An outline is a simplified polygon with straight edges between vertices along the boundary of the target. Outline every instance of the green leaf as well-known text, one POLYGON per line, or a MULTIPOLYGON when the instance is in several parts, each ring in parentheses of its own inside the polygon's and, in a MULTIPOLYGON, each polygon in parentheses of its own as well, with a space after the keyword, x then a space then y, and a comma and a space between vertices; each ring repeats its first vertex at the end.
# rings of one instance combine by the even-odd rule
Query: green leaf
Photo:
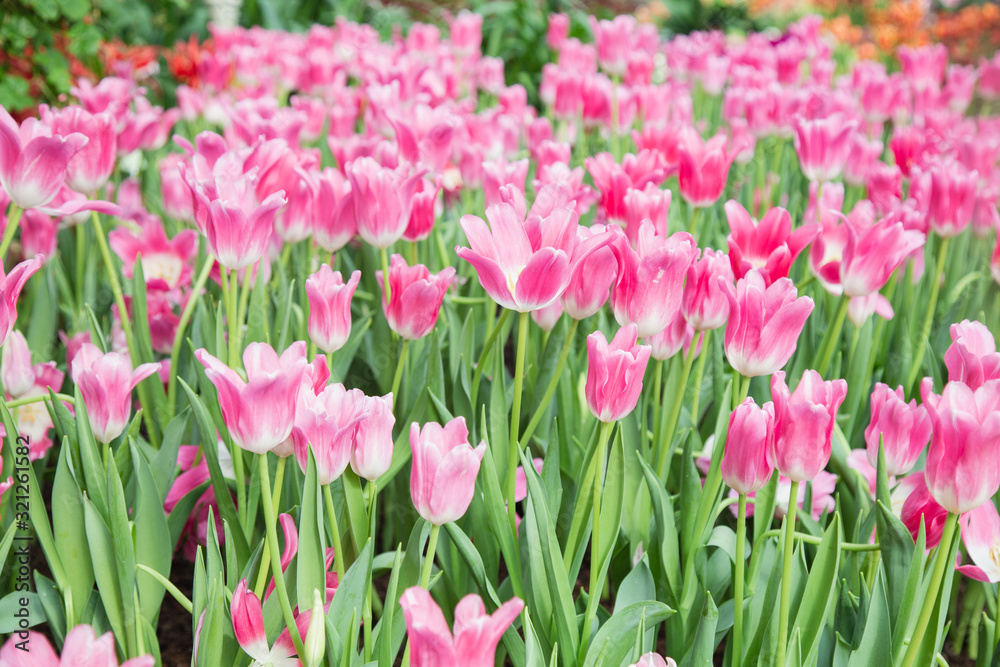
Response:
MULTIPOLYGON (((227 620, 226 608, 221 575, 212 579, 207 595, 195 664, 202 665, 222 665, 223 642, 227 620)), ((197 613, 193 619, 194 624, 200 623, 197 613)))
POLYGON ((119 580, 126 645, 128 646, 128 655, 134 655, 137 649, 137 623, 134 593, 136 582, 135 553, 128 516, 128 509, 118 471, 113 461, 109 459, 107 466, 108 509, 109 527, 113 546, 114 562, 119 580))
MULTIPOLYGON (((485 509, 490 521, 492 531, 498 542, 505 562, 509 570, 520 561, 516 545, 510 531, 508 515, 505 510, 505 501, 501 490, 491 450, 495 446, 487 440, 488 448, 487 454, 483 457, 481 472, 477 480, 485 499, 485 509)), ((521 572, 510 570, 511 577, 520 582, 521 572)))
POLYGON ((310 446, 308 454, 308 464, 305 476, 305 482, 299 514, 299 544, 296 559, 296 594, 301 606, 305 606, 313 597, 313 591, 317 590, 325 596, 326 586, 326 569, 324 537, 323 524, 322 490, 317 480, 317 466, 314 453, 310 446))
POLYGON ((190 417, 190 411, 186 410, 172 419, 165 429, 160 448, 152 459, 149 464, 151 474, 155 482, 157 493, 165 499, 175 478, 175 470, 178 458, 180 445, 186 431, 190 417))
POLYGON ((381 664, 393 664, 395 660, 395 653, 393 649, 392 630, 398 591, 399 577, 402 566, 402 552, 401 547, 397 546, 386 594, 383 614, 374 635, 375 647, 373 654, 377 655, 381 664))
POLYGON ((650 545, 651 557, 657 556, 669 589, 675 602, 680 593, 681 574, 679 548, 674 520, 674 513, 672 503, 659 478, 640 455, 639 459, 652 500, 657 539, 650 545))
MULTIPOLYGON (((94 575, 85 524, 83 497, 69 464, 69 447, 65 438, 60 451, 51 495, 54 543, 61 556, 61 561, 66 572, 75 615, 80 613, 94 586, 94 575)), ((69 619, 70 623, 75 624, 77 618, 69 619)), ((1 557, 0 562, 6 562, 1 557)))
POLYGON ((104 520, 89 498, 84 497, 85 524, 97 586, 104 609, 120 647, 124 650, 124 642, 126 637, 123 610, 121 585, 117 572, 118 567, 111 532, 104 520))
POLYGON ((822 629, 836 590, 838 568, 840 561, 840 519, 838 514, 834 514, 819 546, 808 577, 793 627, 801 630, 801 647, 805 660, 810 661, 817 651, 822 629))
POLYGON ((654 601, 644 601, 631 604, 614 614, 597 632, 584 660, 583 667, 595 667, 599 665, 620 665, 630 655, 635 643, 636 629, 642 623, 648 628, 652 628, 674 612, 665 604, 654 601))
MULTIPOLYGON (((101 463, 101 457, 91 430, 88 418, 77 418, 77 438, 86 492, 94 506, 106 520, 108 516, 108 504, 105 478, 106 476, 101 463)), ((79 387, 74 387, 76 405, 83 405, 83 400, 79 387)))
MULTIPOLYGON (((169 580, 174 543, 170 541, 171 537, 163 507, 163 501, 158 491, 150 469, 144 458, 133 443, 131 447, 136 483, 135 522, 135 561, 159 573, 169 580)), ((138 589, 141 615, 148 619, 156 619, 166 589, 148 573, 140 572, 135 576, 138 589)))
POLYGON ((334 619, 334 626, 341 637, 349 637, 352 631, 350 619, 356 616, 360 619, 364 605, 365 592, 371 573, 372 555, 371 544, 367 543, 360 553, 358 558, 345 574, 344 579, 339 584, 331 604, 328 616, 334 619))
POLYGON ((850 657, 849 666, 866 667, 872 665, 892 665, 892 634, 889 605, 884 574, 880 567, 876 574, 875 584, 872 594, 861 642, 858 648, 850 657))
POLYGON ((713 655, 715 651, 715 634, 719 616, 718 610, 710 593, 706 592, 705 602, 695 634, 694 642, 683 663, 683 667, 711 667, 713 663, 713 655))
POLYGON ((606 475, 604 480, 601 506, 600 525, 600 542, 598 546, 598 562, 602 572, 606 570, 611 555, 618 536, 621 523, 624 499, 624 484, 625 480, 624 461, 624 448, 621 429, 619 429, 611 448, 606 475))
POLYGON ((21 598, 27 599, 27 617, 28 627, 35 627, 47 621, 45 613, 38 595, 33 592, 26 592, 12 591, 0 600, 0 634, 10 634, 23 629, 19 624, 20 618, 16 615, 25 607, 21 603, 21 598))

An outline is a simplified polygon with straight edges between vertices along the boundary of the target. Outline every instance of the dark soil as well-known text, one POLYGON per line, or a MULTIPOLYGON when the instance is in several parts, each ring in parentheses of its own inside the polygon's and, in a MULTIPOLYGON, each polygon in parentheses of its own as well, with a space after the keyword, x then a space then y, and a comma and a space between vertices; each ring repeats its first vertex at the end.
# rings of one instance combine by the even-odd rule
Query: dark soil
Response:
MULTIPOLYGON (((192 656, 193 640, 192 622, 191 615, 167 592, 162 603, 157 633, 159 641, 163 667, 178 667, 190 665, 192 656)), ((181 559, 176 559, 172 564, 170 580, 182 592, 191 599, 193 584, 193 564, 181 559)))

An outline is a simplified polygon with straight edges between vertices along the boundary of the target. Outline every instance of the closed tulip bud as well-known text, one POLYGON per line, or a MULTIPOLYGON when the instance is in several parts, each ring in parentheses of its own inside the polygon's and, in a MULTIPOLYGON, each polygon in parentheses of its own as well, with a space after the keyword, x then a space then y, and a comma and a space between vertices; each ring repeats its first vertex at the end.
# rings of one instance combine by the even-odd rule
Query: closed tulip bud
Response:
POLYGON ((420 516, 434 525, 442 525, 459 519, 465 514, 472 500, 475 490, 475 482, 486 447, 484 442, 474 449, 468 442, 468 430, 463 417, 457 417, 443 426, 433 422, 425 424, 422 429, 414 421, 410 431, 410 444, 413 454, 410 487, 412 500, 420 516))
POLYGON ((941 396, 933 395, 931 380, 925 379, 921 387, 923 402, 931 418, 933 432, 925 466, 925 476, 928 489, 935 500, 950 513, 959 514, 976 508, 996 493, 1000 484, 1000 380, 991 380, 974 390, 962 382, 948 382, 941 396))
POLYGON ((588 336, 588 371, 585 389, 588 406, 596 418, 607 423, 617 421, 631 412, 635 407, 642 388, 642 381, 652 349, 647 345, 637 345, 637 327, 633 324, 627 324, 619 330, 609 345, 603 333, 598 331, 588 336))
MULTIPOLYGON (((456 272, 453 267, 447 267, 436 274, 431 274, 426 266, 419 264, 410 267, 400 254, 394 254, 391 258, 389 270, 390 301, 386 302, 386 296, 383 291, 382 302, 383 311, 392 330, 406 340, 416 340, 430 333, 436 324, 444 296, 448 289, 456 272)), ((379 269, 376 273, 376 279, 379 285, 385 285, 383 272, 379 269)))
POLYGON ((952 343, 943 355, 948 372, 949 381, 964 383, 974 390, 979 388, 984 382, 1000 378, 1000 353, 997 352, 994 337, 987 327, 977 321, 964 320, 963 322, 952 324, 950 328, 952 343))
POLYGON ((731 413, 729 420, 729 428, 720 468, 723 481, 740 494, 746 494, 757 491, 767 484, 773 472, 774 407, 771 401, 760 407, 749 397, 731 413))
POLYGON ((12 331, 2 349, 0 353, 0 377, 3 383, 3 388, 11 397, 16 398, 23 396, 34 386, 36 377, 32 362, 32 357, 25 338, 19 331, 12 331))
POLYGON ((795 132, 794 143, 804 175, 811 181, 832 181, 840 176, 852 147, 849 138, 856 130, 856 122, 849 121, 840 113, 820 119, 808 120, 800 118, 795 120, 793 126, 795 132))
MULTIPOLYGON (((339 478, 350 463, 355 452, 358 425, 367 419, 369 412, 366 397, 360 389, 347 390, 342 384, 336 383, 327 386, 317 396, 306 390, 301 393, 294 420, 293 442, 295 458, 303 471, 307 471, 309 446, 312 448, 317 467, 317 478, 320 484, 329 484, 339 478)), ((379 424, 373 424, 373 430, 365 435, 378 436, 379 424)))
POLYGON ((361 277, 360 271, 355 270, 345 285, 340 271, 334 272, 327 264, 323 264, 320 269, 306 280, 306 291, 310 307, 308 326, 308 333, 311 341, 321 350, 326 353, 332 353, 344 346, 350 336, 351 326, 351 301, 361 277))
POLYGON ((321 665, 325 654, 326 640, 325 632, 326 624, 326 618, 323 599, 319 590, 314 588, 313 593, 314 599, 307 631, 303 643, 303 663, 309 665, 321 665))
POLYGON ((133 371, 128 354, 112 352, 104 354, 94 345, 88 343, 83 345, 74 358, 71 370, 73 380, 81 390, 95 440, 108 444, 125 430, 131 410, 131 391, 144 379, 159 371, 159 365, 154 363, 142 364, 133 371))
POLYGON ((383 167, 371 157, 363 157, 354 161, 348 166, 347 173, 351 183, 351 195, 358 234, 368 243, 378 248, 387 248, 402 237, 409 223, 413 196, 423 176, 423 172, 410 174, 408 166, 393 170, 383 167))
POLYGON ((730 313, 725 332, 725 353, 732 367, 744 376, 752 377, 772 374, 783 367, 795 351, 798 337, 814 306, 813 300, 808 296, 797 297, 797 291, 791 280, 782 277, 767 288, 759 271, 751 270, 737 284, 735 290, 724 280, 720 280, 730 303, 730 313))
POLYGON ((394 442, 392 433, 395 419, 392 413, 393 403, 393 394, 380 397, 365 397, 364 403, 367 416, 358 423, 350 460, 351 469, 361 477, 370 481, 374 481, 387 471, 391 463, 394 442))
POLYGON ((725 292, 720 285, 720 279, 733 283, 734 277, 729 258, 725 253, 707 248, 702 252, 702 257, 688 268, 687 277, 684 289, 681 307, 683 315, 696 331, 716 329, 724 325, 729 315, 730 305, 725 292))
POLYGON ((977 581, 996 583, 1000 580, 1000 520, 996 507, 992 501, 987 501, 977 508, 965 513, 961 518, 961 536, 967 552, 975 564, 959 566, 956 570, 977 581))
POLYGON ((654 652, 650 652, 641 656, 637 662, 630 665, 630 667, 677 667, 676 662, 671 658, 665 658, 654 652))
POLYGON ((931 432, 931 421, 924 406, 918 406, 915 399, 906 404, 902 386, 893 391, 887 384, 877 383, 871 397, 871 421, 865 432, 869 464, 877 466, 879 444, 883 445, 887 476, 905 475, 911 469, 930 440, 931 432))
POLYGON ((826 465, 830 458, 832 434, 835 425, 837 412, 847 393, 847 382, 842 379, 824 382, 818 372, 812 369, 805 371, 794 393, 790 393, 785 381, 785 373, 779 370, 771 377, 771 384, 775 418, 774 461, 776 468, 793 482, 800 482, 812 480, 826 465))

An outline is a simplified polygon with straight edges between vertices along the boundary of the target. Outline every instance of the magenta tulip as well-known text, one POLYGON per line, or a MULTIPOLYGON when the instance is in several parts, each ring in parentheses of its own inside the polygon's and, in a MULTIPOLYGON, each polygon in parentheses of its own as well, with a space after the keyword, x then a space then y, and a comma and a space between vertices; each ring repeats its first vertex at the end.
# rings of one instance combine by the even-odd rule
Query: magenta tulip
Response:
POLYGON ((87 136, 80 133, 72 133, 65 136, 51 136, 51 130, 34 118, 27 119, 19 127, 4 107, 0 105, 0 184, 14 203, 22 209, 27 209, 45 206, 56 196, 65 181, 67 166, 72 158, 87 144, 87 136))
POLYGON ((952 324, 950 328, 952 343, 945 352, 944 359, 948 372, 948 381, 964 383, 974 390, 991 380, 1000 379, 1000 355, 997 351, 994 337, 987 327, 978 321, 965 321, 952 324))
POLYGON ((371 157, 362 157, 350 163, 346 172, 351 184, 351 196, 358 233, 366 242, 380 249, 387 248, 402 237, 409 223, 413 196, 423 176, 423 172, 410 173, 409 167, 402 166, 394 170, 383 167, 371 157))
POLYGON ((735 281, 729 258, 725 253, 707 248, 702 253, 702 257, 689 266, 683 293, 681 308, 683 315, 696 331, 702 331, 720 328, 725 324, 729 315, 730 305, 725 293, 720 284, 721 279, 731 284, 735 281))
POLYGON ((650 345, 637 345, 637 327, 633 324, 625 324, 616 334, 610 345, 602 332, 598 331, 588 336, 588 371, 585 389, 588 406, 596 418, 607 423, 617 421, 631 412, 635 407, 642 390, 642 382, 651 352, 650 345))
POLYGON ((740 494, 746 494, 757 491, 767 484, 773 472, 774 406, 770 401, 761 406, 757 406, 753 398, 749 397, 731 413, 729 420, 729 428, 720 468, 721 475, 726 484, 740 494))
POLYGON ((340 271, 334 272, 327 264, 323 264, 318 271, 306 279, 306 291, 310 307, 308 325, 308 333, 311 341, 322 351, 329 354, 341 348, 348 340, 351 330, 351 302, 361 276, 360 271, 355 270, 345 285, 340 271))
POLYGON ((841 114, 834 114, 825 118, 810 120, 798 118, 792 123, 795 132, 794 143, 804 175, 811 181, 823 182, 836 180, 843 170, 852 146, 849 138, 856 130, 856 123, 847 119, 841 114))
POLYGON ((443 426, 433 422, 428 423, 421 429, 415 421, 410 428, 410 444, 413 454, 410 487, 412 500, 420 516, 432 524, 439 526, 459 519, 465 514, 472 500, 475 489, 475 481, 486 447, 484 442, 474 449, 468 442, 468 430, 463 417, 457 417, 443 426))
MULTIPOLYGON (((383 290, 382 303, 383 311, 392 330, 406 340, 416 340, 430 333, 436 324, 443 299, 456 273, 454 267, 447 267, 436 274, 431 274, 426 266, 419 264, 410 267, 400 254, 394 254, 391 258, 389 273, 390 298, 388 302, 383 290)), ((383 273, 380 269, 376 274, 376 279, 379 285, 385 285, 383 273)))
POLYGON ((940 542, 948 513, 932 496, 927 486, 924 472, 916 472, 907 476, 897 486, 893 493, 893 505, 899 505, 900 519, 910 532, 914 540, 918 538, 921 522, 924 527, 927 550, 936 547, 940 542))
POLYGON ((782 277, 766 288, 761 272, 750 270, 736 285, 735 290, 725 280, 720 280, 730 303, 730 313, 725 332, 725 353, 732 367, 746 377, 769 375, 781 369, 788 361, 796 349, 798 336, 814 307, 814 301, 809 296, 797 297, 797 291, 791 280, 782 277))
POLYGON ((975 565, 958 566, 956 570, 977 581, 996 583, 1000 580, 1000 515, 992 501, 987 501, 977 508, 965 513, 961 518, 961 536, 967 552, 975 565))
MULTIPOLYGON (((584 259, 573 266, 569 282, 562 296, 562 304, 566 313, 575 320, 583 320, 597 313, 609 299, 611 286, 615 282, 618 266, 616 257, 611 248, 606 246, 598 249, 584 259)), ((600 225, 589 227, 579 225, 576 230, 582 247, 587 238, 606 232, 606 228, 600 225)))
POLYGON ((74 358, 71 369, 72 379, 80 388, 95 439, 102 443, 109 443, 125 430, 131 410, 131 391, 144 379, 156 373, 160 365, 153 363, 142 364, 133 371, 128 354, 113 352, 104 354, 94 345, 88 343, 83 345, 74 358))
POLYGON ((923 405, 918 406, 915 399, 906 404, 902 385, 893 391, 887 384, 877 383, 871 397, 871 421, 865 432, 868 460, 873 467, 877 466, 879 444, 883 445, 887 475, 891 477, 905 474, 910 471, 931 438, 931 420, 923 405))
POLYGON ((845 225, 847 236, 840 267, 840 281, 843 287, 843 293, 850 297, 864 297, 879 291, 888 281, 894 271, 916 250, 923 246, 925 238, 921 232, 905 230, 903 222, 887 219, 865 228, 857 226, 849 219, 845 225))
MULTIPOLYGON (((235 636, 240 648, 258 664, 270 664, 276 667, 300 667, 301 663, 299 659, 294 657, 296 653, 289 631, 286 627, 269 648, 266 634, 261 601, 253 591, 248 589, 247 581, 243 578, 233 593, 230 605, 230 611, 235 636)), ((295 622, 300 636, 305 638, 312 615, 312 610, 297 615, 295 622)))
POLYGON ((42 107, 42 118, 52 129, 53 134, 69 137, 75 134, 83 134, 89 141, 67 162, 66 183, 71 189, 89 196, 96 194, 108 181, 114 168, 117 142, 117 122, 114 116, 108 112, 92 114, 77 105, 57 110, 42 107))
POLYGON ((294 419, 293 441, 295 458, 304 472, 307 468, 309 446, 313 451, 317 467, 317 479, 320 484, 330 484, 341 476, 351 461, 358 425, 368 417, 367 397, 358 389, 347 390, 342 384, 336 383, 326 386, 317 396, 308 391, 301 392, 294 419))
POLYGON ((722 134, 718 134, 706 142, 691 128, 682 133, 678 152, 679 162, 678 182, 681 194, 690 205, 697 208, 704 208, 712 205, 720 198, 727 182, 729 170, 734 157, 727 154, 728 137, 722 134))
POLYGON ((805 247, 814 239, 819 231, 819 226, 814 223, 808 223, 793 231, 791 218, 787 210, 780 208, 770 209, 758 223, 750 215, 743 206, 734 200, 730 200, 724 206, 731 232, 727 239, 731 264, 736 279, 742 278, 752 269, 759 270, 767 286, 780 278, 787 277, 792 264, 805 247))
POLYGON ((790 393, 784 379, 784 371, 775 372, 771 379, 772 396, 775 416, 774 461, 776 468, 793 482, 802 482, 811 480, 826 466, 831 454, 832 435, 835 424, 837 412, 847 393, 847 383, 843 378, 825 382, 818 372, 810 369, 805 371, 794 392, 790 393))

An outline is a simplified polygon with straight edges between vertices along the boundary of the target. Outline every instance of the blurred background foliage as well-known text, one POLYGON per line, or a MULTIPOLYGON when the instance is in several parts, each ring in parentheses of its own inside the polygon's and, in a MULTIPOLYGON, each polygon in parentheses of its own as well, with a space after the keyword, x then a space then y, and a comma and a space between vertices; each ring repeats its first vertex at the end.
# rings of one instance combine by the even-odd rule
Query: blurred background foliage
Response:
MULTIPOLYGON (((417 20, 446 26, 448 17, 464 7, 485 15, 483 53, 505 59, 508 83, 523 83, 534 97, 543 64, 552 58, 544 42, 549 12, 567 12, 573 18, 572 36, 588 38, 588 14, 606 18, 619 13, 633 13, 642 21, 657 23, 664 35, 716 28, 737 33, 782 26, 806 13, 818 11, 827 17, 827 27, 862 57, 884 58, 900 45, 945 42, 957 62, 973 62, 1000 49, 1000 6, 983 0, 932 0, 664 0, 272 0, 242 0, 241 25, 296 31, 306 30, 313 23, 332 24, 338 16, 372 25, 386 38, 417 20)), ((20 117, 32 113, 39 102, 56 103, 65 100, 71 86, 82 76, 92 79, 124 69, 136 73, 153 95, 173 89, 173 82, 196 66, 198 54, 208 38, 209 9, 205 0, 0 0, 0 103, 20 117)))

